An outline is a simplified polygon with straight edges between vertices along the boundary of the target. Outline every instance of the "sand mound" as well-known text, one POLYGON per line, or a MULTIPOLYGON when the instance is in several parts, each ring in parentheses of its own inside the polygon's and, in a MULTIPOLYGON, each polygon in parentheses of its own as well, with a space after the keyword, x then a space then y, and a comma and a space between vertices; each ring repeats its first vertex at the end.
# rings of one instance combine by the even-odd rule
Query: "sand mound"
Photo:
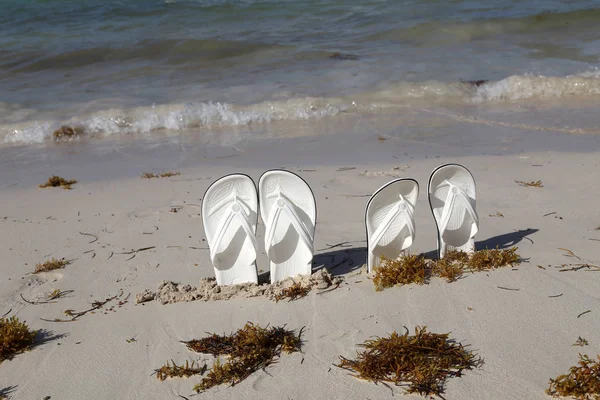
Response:
POLYGON ((343 278, 334 276, 324 268, 310 275, 291 277, 274 284, 256 284, 250 283, 227 286, 218 286, 214 278, 204 278, 200 280, 198 288, 190 285, 166 281, 161 282, 155 292, 147 289, 136 295, 136 303, 142 303, 154 300, 159 301, 163 304, 201 300, 206 301, 226 300, 233 298, 246 298, 262 296, 275 300, 285 296, 285 290, 296 284, 318 290, 335 289, 342 283, 343 278))

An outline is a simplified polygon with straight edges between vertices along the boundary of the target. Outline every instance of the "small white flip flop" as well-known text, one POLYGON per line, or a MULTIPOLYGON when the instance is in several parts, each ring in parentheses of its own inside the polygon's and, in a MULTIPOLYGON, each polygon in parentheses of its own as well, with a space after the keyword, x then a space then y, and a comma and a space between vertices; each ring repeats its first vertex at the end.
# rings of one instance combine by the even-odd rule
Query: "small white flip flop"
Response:
POLYGON ((384 256, 390 259, 396 259, 408 248, 412 245, 416 232, 413 214, 418 196, 419 188, 418 183, 412 179, 396 179, 379 188, 371 197, 366 207, 365 218, 367 233, 367 241, 368 257, 367 264, 369 273, 379 265, 380 257, 384 256))
POLYGON ((257 252, 256 231, 258 216, 258 199, 255 185, 251 178, 242 174, 233 174, 220 178, 209 187, 204 195, 202 203, 202 219, 206 237, 210 251, 210 258, 214 268, 216 279, 218 285, 230 285, 251 282, 258 283, 256 263, 257 252))
POLYGON ((312 266, 314 237, 316 221, 316 204, 314 195, 306 182, 296 174, 282 170, 272 170, 264 173, 259 180, 260 213, 265 226, 265 249, 270 261, 270 276, 272 284, 291 276, 312 274, 312 266))
POLYGON ((446 252, 454 250, 472 253, 475 249, 474 237, 478 230, 478 216, 476 210, 476 188, 473 176, 465 167, 457 164, 447 164, 439 167, 433 171, 430 177, 428 186, 429 202, 438 230, 438 255, 442 259, 446 252))

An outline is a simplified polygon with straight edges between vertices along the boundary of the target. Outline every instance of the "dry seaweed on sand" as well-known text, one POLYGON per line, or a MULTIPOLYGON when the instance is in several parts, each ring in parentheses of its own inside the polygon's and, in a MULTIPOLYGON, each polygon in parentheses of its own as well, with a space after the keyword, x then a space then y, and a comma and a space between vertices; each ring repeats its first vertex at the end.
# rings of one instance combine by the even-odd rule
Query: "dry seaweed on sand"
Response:
POLYGON ((157 174, 152 173, 144 172, 141 177, 143 179, 161 178, 165 178, 182 175, 181 174, 180 172, 164 172, 157 174))
POLYGON ((382 256, 380 266, 374 268, 373 282, 377 291, 394 286, 413 283, 420 284, 425 284, 431 276, 437 276, 445 279, 449 282, 453 282, 461 278, 465 271, 484 271, 509 266, 513 266, 521 264, 521 257, 515 252, 519 249, 515 247, 508 249, 490 249, 480 250, 470 254, 460 251, 448 251, 442 259, 434 260, 427 260, 421 255, 404 255, 395 260, 390 260, 382 256))
POLYGON ((559 272, 576 271, 583 269, 594 271, 600 271, 600 266, 594 265, 586 261, 582 258, 569 249, 563 248, 559 248, 559 250, 563 250, 565 253, 564 255, 567 257, 574 258, 581 262, 580 263, 564 264, 562 266, 563 269, 559 270, 559 272), (569 266, 571 268, 565 268, 569 266))
POLYGON ((470 258, 467 253, 460 251, 448 251, 442 259, 431 261, 431 270, 433 275, 446 279, 447 282, 453 282, 461 278, 464 272, 465 267, 468 263, 470 258))
POLYGON ((77 183, 77 180, 67 180, 59 176, 54 175, 49 178, 46 183, 38 185, 40 188, 57 187, 62 187, 66 190, 71 190, 73 185, 77 183))
POLYGON ((381 257, 381 262, 379 266, 374 268, 375 273, 373 280, 377 292, 393 286, 413 283, 420 284, 425 284, 427 280, 427 263, 425 259, 422 255, 404 255, 394 261, 385 257, 381 257))
POLYGON ((461 278, 464 272, 464 267, 461 263, 450 262, 445 259, 440 259, 432 263, 432 274, 439 277, 444 279, 448 282, 454 282, 461 278))
POLYGON ((65 296, 74 292, 73 290, 68 290, 54 289, 54 290, 50 292, 46 295, 46 299, 49 302, 65 297, 65 296))
POLYGON ((468 347, 449 339, 449 334, 437 334, 428 332, 426 327, 417 327, 414 335, 409 335, 408 328, 404 334, 399 334, 395 331, 387 337, 368 340, 359 346, 365 347, 365 351, 357 352, 357 359, 353 360, 340 356, 341 363, 336 366, 353 372, 354 377, 371 381, 375 383, 386 382, 405 387, 408 393, 417 393, 424 396, 433 395, 441 395, 444 391, 444 386, 448 378, 461 376, 464 370, 469 370, 483 365, 483 360, 476 354, 466 349, 468 347))
POLYGON ((580 400, 600 400, 600 355, 596 355, 598 360, 593 360, 587 355, 583 355, 579 354, 579 362, 577 366, 571 367, 568 374, 560 375, 554 379, 550 379, 549 383, 549 387, 546 391, 547 394, 555 397, 562 396, 570 396, 580 400))
POLYGON ((579 346, 581 347, 586 346, 589 344, 587 340, 586 339, 579 336, 575 343, 571 346, 579 346))
POLYGON ((33 331, 23 322, 19 321, 18 317, 13 317, 7 318, 0 318, 0 363, 5 360, 10 359, 15 355, 30 348, 34 343, 37 331, 33 331))
POLYGON ((470 254, 460 251, 449 251, 441 260, 432 260, 431 265, 432 275, 444 278, 449 282, 453 282, 461 277, 464 271, 483 271, 500 268, 508 266, 515 266, 521 264, 521 259, 517 252, 518 248, 514 247, 509 249, 487 249, 476 251, 470 254))
MULTIPOLYGON (((91 303, 92 307, 82 311, 78 312, 72 309, 69 309, 62 312, 72 319, 61 319, 57 318, 53 319, 39 318, 42 320, 48 322, 72 322, 76 321, 81 317, 89 313, 93 314, 96 310, 100 309, 105 305, 110 302, 116 299, 121 297, 123 295, 123 291, 121 289, 120 293, 114 296, 107 298, 103 301, 95 301, 91 303)), ((130 295, 129 293, 124 299, 118 302, 119 307, 127 303, 130 295)))
POLYGON ((287 298, 290 301, 305 297, 311 290, 311 286, 303 286, 299 281, 289 287, 282 290, 281 293, 277 294, 275 297, 276 302, 287 298))
POLYGON ((46 295, 44 300, 36 300, 32 301, 28 300, 21 294, 19 294, 22 300, 29 304, 34 305, 48 304, 57 303, 54 301, 63 297, 67 294, 73 293, 73 290, 68 290, 64 291, 59 289, 56 289, 46 295))
POLYGON ((290 353, 301 351, 302 342, 301 338, 302 330, 296 335, 294 331, 288 330, 283 327, 263 327, 248 322, 244 327, 233 334, 228 336, 213 334, 202 339, 184 342, 190 350, 215 356, 228 356, 224 362, 217 358, 205 377, 193 388, 197 392, 203 392, 217 385, 226 384, 235 385, 242 381, 250 375, 260 369, 264 369, 276 362, 276 358, 280 358, 281 352, 290 353))
POLYGON ((531 187, 542 188, 543 186, 542 182, 541 180, 535 181, 526 182, 524 181, 516 180, 515 182, 521 186, 526 187, 531 187))
MULTIPOLYGON (((226 336, 222 336, 214 333, 209 336, 198 340, 194 339, 183 343, 191 350, 198 353, 209 354, 215 357, 222 355, 228 355, 232 353, 234 344, 234 335, 226 336)), ((242 328, 246 330, 246 327, 242 328)))
POLYGON ((43 272, 46 272, 54 270, 63 268, 71 263, 71 261, 64 258, 59 259, 53 258, 49 260, 42 263, 37 263, 34 272, 35 274, 43 272))
POLYGON ((499 268, 509 266, 515 266, 521 264, 521 257, 515 252, 519 249, 516 247, 501 250, 497 248, 481 250, 477 251, 470 255, 468 266, 475 271, 481 271, 499 268))
POLYGON ((206 364, 200 365, 196 365, 195 361, 192 361, 191 364, 186 360, 185 365, 178 365, 171 359, 172 366, 168 360, 165 365, 160 368, 155 370, 155 374, 160 381, 164 381, 168 378, 187 378, 191 376, 198 375, 202 375, 206 372, 207 368, 206 364))
POLYGON ((54 300, 60 298, 65 294, 67 293, 67 291, 63 291, 59 289, 54 289, 53 291, 47 294, 46 298, 49 300, 54 300))

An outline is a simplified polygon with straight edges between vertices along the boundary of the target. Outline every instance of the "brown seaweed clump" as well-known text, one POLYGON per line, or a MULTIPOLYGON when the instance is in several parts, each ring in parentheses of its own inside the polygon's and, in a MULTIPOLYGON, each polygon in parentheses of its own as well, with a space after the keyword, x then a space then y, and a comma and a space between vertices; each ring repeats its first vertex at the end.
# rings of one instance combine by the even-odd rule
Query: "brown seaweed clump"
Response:
POLYGON ((70 293, 72 293, 72 290, 68 290, 54 289, 46 295, 46 299, 50 301, 53 300, 55 300, 61 298, 67 294, 70 293))
POLYGON ((427 263, 425 259, 422 255, 404 255, 398 259, 392 260, 382 256, 380 266, 374 268, 375 273, 373 280, 377 292, 393 286, 413 283, 420 284, 425 284, 427 280, 427 263))
POLYGON ((284 327, 261 327, 252 323, 248 323, 232 335, 224 336, 214 334, 202 339, 184 342, 190 350, 200 353, 210 354, 216 357, 227 356, 227 361, 223 362, 218 358, 201 382, 193 388, 197 392, 202 392, 218 385, 228 383, 232 385, 238 384, 257 370, 266 368, 276 362, 276 358, 280 357, 282 351, 286 353, 300 352, 302 343, 301 337, 302 329, 298 335, 284 327))
POLYGON ((521 257, 515 252, 519 249, 515 247, 508 249, 490 249, 480 250, 470 254, 460 251, 450 251, 441 259, 431 261, 432 275, 441 277, 445 279, 449 282, 453 282, 459 279, 465 271, 483 271, 505 267, 519 265, 521 262, 521 257))
POLYGON ((360 345, 367 350, 358 353, 355 361, 340 356, 341 361, 338 367, 354 372, 352 376, 374 382, 387 382, 404 387, 408 393, 417 393, 424 396, 441 395, 444 391, 444 386, 448 378, 460 377, 464 370, 469 370, 483 365, 483 360, 477 355, 467 350, 465 346, 448 339, 449 334, 438 334, 427 332, 426 327, 415 327, 415 335, 409 335, 408 328, 405 334, 399 334, 395 331, 388 337, 369 340, 360 345))
POLYGON ((13 316, 9 318, 0 318, 0 363, 5 360, 11 359, 15 355, 29 349, 34 343, 37 331, 31 331, 27 325, 19 320, 18 318, 13 316))
POLYGON ((406 285, 410 283, 414 283, 421 285, 427 283, 428 275, 427 260, 421 255, 416 255, 411 254, 404 255, 394 261, 386 257, 381 257, 381 264, 374 268, 375 274, 373 281, 375 288, 378 292, 384 289, 399 285, 406 285))
POLYGON ((42 184, 39 185, 40 188, 57 187, 62 187, 66 190, 71 190, 73 185, 77 183, 77 180, 67 180, 59 176, 53 175, 55 176, 50 177, 46 183, 42 184))
POLYGON ((598 360, 592 360, 586 355, 579 354, 579 361, 578 366, 571 367, 568 374, 559 375, 556 379, 550 379, 550 385, 546 392, 547 394, 555 397, 562 396, 570 396, 580 400, 600 400, 600 355, 597 355, 598 360))
POLYGON ((279 294, 275 295, 275 299, 277 302, 286 298, 287 298, 291 301, 307 296, 311 290, 311 286, 303 286, 299 281, 287 288, 284 288, 279 294))
POLYGON ((453 282, 461 278, 465 271, 484 271, 509 266, 513 266, 521 264, 521 257, 515 252, 519 249, 515 247, 508 249, 488 249, 477 251, 471 254, 460 251, 448 251, 443 258, 438 260, 427 260, 421 255, 404 255, 393 261, 382 256, 380 266, 373 269, 375 273, 373 280, 377 291, 394 286, 414 283, 419 284, 425 284, 431 276, 437 276, 445 279, 449 282, 453 282))
POLYGON ((481 271, 499 268, 509 266, 515 266, 521 264, 521 257, 515 252, 519 249, 516 247, 501 250, 499 249, 488 249, 477 251, 470 255, 470 259, 468 265, 473 271, 481 271))
POLYGON ((431 264, 432 274, 440 277, 444 279, 448 282, 453 282, 459 279, 462 275, 464 273, 465 267, 468 263, 470 258, 467 253, 460 251, 448 251, 442 259, 432 261, 431 264))
POLYGON ((59 259, 53 258, 49 260, 42 263, 37 263, 34 272, 35 274, 43 272, 46 272, 54 270, 63 268, 72 262, 63 258, 59 259))
POLYGON ((53 133, 53 138, 56 140, 60 140, 64 138, 70 138, 77 137, 83 134, 85 132, 84 131, 83 127, 61 126, 60 128, 56 129, 53 133))
POLYGON ((172 365, 169 364, 169 361, 159 369, 155 370, 157 377, 160 381, 164 381, 168 378, 187 378, 191 376, 204 374, 206 372, 207 368, 206 364, 196 366, 194 361, 190 364, 186 361, 185 365, 178 365, 171 359, 172 365))
POLYGON ((152 173, 144 172, 141 177, 143 179, 161 178, 165 178, 182 175, 181 174, 180 172, 164 172, 157 174, 152 173))

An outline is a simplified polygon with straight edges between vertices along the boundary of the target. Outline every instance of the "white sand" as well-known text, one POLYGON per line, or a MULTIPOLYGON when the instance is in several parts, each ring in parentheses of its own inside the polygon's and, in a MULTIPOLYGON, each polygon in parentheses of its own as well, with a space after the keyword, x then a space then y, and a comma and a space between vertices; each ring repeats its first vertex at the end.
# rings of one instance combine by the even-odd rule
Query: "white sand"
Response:
POLYGON ((339 288, 343 281, 343 277, 333 275, 324 268, 310 275, 300 275, 293 277, 289 277, 273 284, 267 283, 256 284, 248 283, 225 286, 219 286, 214 278, 202 278, 197 287, 185 284, 169 281, 164 281, 160 283, 155 291, 147 289, 135 295, 137 305, 145 302, 156 300, 163 304, 167 304, 200 300, 205 301, 229 300, 237 298, 247 298, 263 296, 274 301, 285 300, 292 301, 298 299, 286 291, 296 285, 308 290, 318 290, 320 294, 339 288))
MULTIPOLYGON (((110 179, 110 165, 86 175, 72 166, 57 173, 81 181, 70 191, 34 187, 56 171, 44 167, 1 175, 9 178, 0 182, 0 315, 9 310, 33 328, 48 331, 45 343, 0 365, 0 389, 12 387, 13 399, 176 399, 190 397, 199 377, 159 382, 151 373, 167 361, 211 359, 188 351, 179 341, 200 338, 207 332, 230 333, 249 321, 261 324, 284 325, 291 329, 306 327, 304 353, 285 356, 265 372, 259 371, 235 387, 220 387, 194 398, 219 399, 376 399, 392 397, 388 387, 360 381, 332 366, 340 356, 353 357, 359 343, 373 336, 426 324, 432 332, 451 332, 454 338, 472 346, 485 360, 485 367, 448 382, 445 396, 449 399, 544 399, 548 381, 576 363, 578 351, 594 356, 600 352, 600 272, 558 272, 557 265, 576 261, 563 256, 562 246, 599 266, 600 260, 600 170, 600 154, 547 152, 502 156, 385 158, 385 162, 371 163, 349 158, 327 167, 319 163, 297 167, 278 160, 276 164, 299 172, 313 188, 319 209, 315 249, 323 249, 344 241, 348 244, 317 252, 315 267, 325 265, 334 273, 348 276, 341 288, 317 296, 316 290, 296 302, 275 302, 263 297, 164 304, 156 301, 135 305, 134 295, 165 280, 193 285, 212 274, 200 219, 200 199, 211 181, 234 170, 223 161, 212 165, 181 166, 182 176, 166 179, 141 180, 137 171, 129 178, 110 179), (444 162, 462 162, 476 177, 480 220, 479 246, 519 246, 519 253, 529 261, 518 267, 471 275, 451 284, 436 278, 429 285, 396 287, 378 293, 366 277, 354 274, 365 261, 364 210, 369 195, 398 172, 418 180, 421 191, 416 210, 417 237, 412 251, 431 253, 436 247, 436 230, 427 200, 427 180, 432 169, 444 162), (65 318, 64 309, 84 310, 97 301, 122 292, 132 296, 121 308, 113 300, 114 311, 89 313, 70 323, 45 322, 39 318, 65 318), (28 276, 36 264, 51 257, 74 259, 64 270, 28 276), (20 299, 37 300, 53 289, 74 290, 70 295, 51 304, 29 305, 20 299), (542 180, 544 188, 524 188, 514 180, 542 180), (572 347, 579 335, 589 341, 588 347, 572 347), (120 254, 147 247, 153 248, 129 254, 120 254), (500 212, 504 217, 489 216, 500 212)), ((264 170, 240 156, 230 161, 256 180, 264 170)), ((257 263, 264 274, 267 263, 263 253, 257 263)), ((403 398, 401 389, 395 389, 395 398, 403 398)), ((158 168, 170 169, 166 162, 158 168)), ((258 242, 262 242, 262 222, 258 242)))

